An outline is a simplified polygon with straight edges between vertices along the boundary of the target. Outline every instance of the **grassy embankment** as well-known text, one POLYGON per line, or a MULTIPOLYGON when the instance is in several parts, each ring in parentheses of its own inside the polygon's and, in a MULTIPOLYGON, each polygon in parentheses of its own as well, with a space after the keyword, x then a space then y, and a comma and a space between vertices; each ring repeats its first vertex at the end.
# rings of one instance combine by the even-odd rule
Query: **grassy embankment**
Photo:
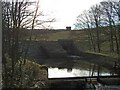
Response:
MULTIPOLYGON (((36 41, 56 41, 60 39, 69 39, 73 40, 75 45, 81 50, 84 52, 85 52, 89 53, 84 55, 85 57, 85 55, 90 56, 87 58, 91 57, 90 58, 94 55, 91 54, 95 54, 94 57, 95 57, 93 60, 93 58, 90 60, 86 60, 92 63, 97 63, 99 60, 99 64, 101 65, 105 65, 104 66, 108 63, 110 63, 110 65, 113 65, 113 61, 115 60, 113 60, 109 62, 110 57, 112 58, 116 58, 118 56, 115 54, 110 54, 109 51, 109 43, 107 39, 108 38, 105 34, 105 31, 101 30, 101 36, 100 34, 101 38, 100 36, 101 42, 101 53, 94 52, 93 50, 89 50, 90 46, 89 48, 88 33, 88 31, 86 30, 80 30, 64 31, 47 31, 49 32, 42 30, 44 31, 38 31, 35 33, 34 31, 33 38, 36 38, 36 41), (104 60, 101 56, 105 57, 109 57, 106 61, 106 58, 104 58, 104 60), (100 57, 100 58, 97 58, 96 56, 100 57), (96 62, 94 62, 95 60, 96 58, 96 62), (104 64, 102 63, 105 62, 104 64)), ((53 51, 51 52, 57 51, 53 49, 55 48, 51 49, 49 47, 49 46, 51 46, 52 45, 47 44, 49 45, 48 47, 48 49, 50 49, 49 51, 53 51)), ((96 32, 96 31, 94 30, 92 31, 95 36, 96 32)), ((61 49, 56 49, 59 50, 61 49)))
MULTIPOLYGON (((116 59, 117 55, 118 54, 110 54, 110 43, 108 41, 108 36, 105 35, 106 31, 102 30, 99 32, 101 33, 100 36, 101 42, 100 40, 101 44, 100 42, 101 49, 101 53, 94 52, 92 48, 91 47, 91 51, 90 49, 88 34, 88 30, 80 30, 64 31, 52 31, 51 29, 51 33, 49 30, 48 34, 46 30, 46 32, 43 31, 42 33, 41 31, 38 33, 39 32, 35 33, 34 32, 33 38, 36 38, 36 41, 42 41, 40 40, 51 41, 56 41, 60 39, 69 39, 73 40, 76 46, 78 46, 79 49, 82 50, 86 52, 98 54, 102 55, 106 55, 108 56, 115 57, 116 59)), ((96 32, 93 28, 92 34, 93 32, 94 36, 96 36, 96 32)))

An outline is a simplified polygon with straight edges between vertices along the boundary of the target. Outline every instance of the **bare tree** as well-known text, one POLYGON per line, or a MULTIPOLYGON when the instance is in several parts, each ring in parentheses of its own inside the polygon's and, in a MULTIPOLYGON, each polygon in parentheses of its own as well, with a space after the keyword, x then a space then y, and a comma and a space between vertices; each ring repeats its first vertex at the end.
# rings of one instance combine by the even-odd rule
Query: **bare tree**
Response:
POLYGON ((116 30, 117 29, 115 33, 116 41, 117 53, 119 56, 120 52, 120 25, 119 27, 120 23, 120 1, 116 2, 113 2, 112 0, 113 5, 113 9, 115 13, 115 14, 117 17, 116 16, 117 20, 117 21, 114 26, 116 26, 116 30))
POLYGON ((96 51, 95 44, 94 40, 95 42, 94 38, 95 40, 94 35, 94 33, 93 35, 91 28, 92 30, 92 21, 91 16, 90 16, 88 11, 84 11, 83 14, 79 15, 77 18, 77 23, 82 27, 80 28, 87 29, 85 32, 88 31, 87 36, 88 34, 88 39, 90 48, 91 50, 91 46, 95 52, 96 51))
POLYGON ((100 41, 100 29, 99 31, 101 17, 101 6, 99 5, 94 5, 96 6, 92 6, 89 12, 92 16, 93 17, 93 21, 95 25, 96 31, 97 46, 98 52, 101 52, 100 41))
POLYGON ((20 87, 22 87, 22 68, 23 61, 27 60, 26 59, 27 53, 30 47, 30 43, 32 39, 32 32, 37 25, 41 25, 46 22, 42 22, 39 18, 42 14, 43 15, 41 11, 39 9, 39 0, 35 3, 36 2, 31 2, 24 0, 20 1, 20 2, 17 0, 13 0, 10 2, 4 1, 2 5, 3 8, 2 15, 3 16, 2 21, 3 23, 2 28, 3 38, 2 36, 3 52, 3 60, 2 58, 3 64, 3 83, 3 87, 15 87, 17 84, 20 87), (26 43, 25 44, 26 38, 22 35, 27 32, 22 30, 28 29, 26 28, 29 28, 31 31, 31 33, 29 33, 29 43, 27 43, 26 47, 24 47, 26 43), (15 70, 15 66, 18 61, 20 61, 20 71, 21 71, 18 75, 17 73, 17 79, 16 77, 15 70), (7 66, 8 60, 11 65, 12 66, 7 66), (15 83, 18 81, 19 81, 19 84, 15 83), (32 10, 30 9, 32 6, 32 10))
POLYGON ((114 53, 112 52, 114 52, 114 47, 113 34, 114 33, 113 30, 113 16, 112 18, 113 12, 113 7, 111 2, 104 2, 100 3, 104 6, 103 7, 104 12, 103 10, 105 17, 106 15, 105 20, 105 22, 106 20, 109 26, 110 34, 109 40, 110 42, 110 52, 114 53))
MULTIPOLYGON (((81 28, 85 28, 89 29, 89 38, 92 38, 87 40, 90 40, 96 42, 96 44, 97 48, 96 46, 98 52, 101 52, 101 47, 103 48, 102 44, 104 43, 105 44, 109 44, 109 47, 107 49, 109 50, 108 53, 117 54, 119 55, 120 53, 120 1, 107 0, 109 1, 104 1, 99 4, 93 6, 86 12, 88 13, 83 12, 78 18, 77 16, 77 20, 76 27, 77 25, 81 28), (91 32, 95 30, 97 35, 93 35, 96 34, 94 33, 91 32), (96 40, 94 39, 96 36, 96 40)), ((90 44, 93 45, 95 44, 90 44)))

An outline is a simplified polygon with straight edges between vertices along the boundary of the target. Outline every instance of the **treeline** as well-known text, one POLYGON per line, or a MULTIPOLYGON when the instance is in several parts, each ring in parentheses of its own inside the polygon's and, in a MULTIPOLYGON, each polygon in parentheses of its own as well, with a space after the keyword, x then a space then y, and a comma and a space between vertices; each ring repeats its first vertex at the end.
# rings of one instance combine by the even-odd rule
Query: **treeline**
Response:
POLYGON ((95 52, 102 53, 102 47, 104 47, 104 45, 105 45, 109 46, 105 49, 108 49, 108 52, 112 54, 116 54, 119 55, 120 53, 120 1, 114 0, 110 0, 101 2, 100 3, 93 6, 88 10, 83 12, 83 13, 78 16, 76 21, 75 26, 78 29, 82 29, 86 30, 88 38, 88 39, 90 50, 95 52), (104 43, 105 43, 107 44, 103 44, 104 43))

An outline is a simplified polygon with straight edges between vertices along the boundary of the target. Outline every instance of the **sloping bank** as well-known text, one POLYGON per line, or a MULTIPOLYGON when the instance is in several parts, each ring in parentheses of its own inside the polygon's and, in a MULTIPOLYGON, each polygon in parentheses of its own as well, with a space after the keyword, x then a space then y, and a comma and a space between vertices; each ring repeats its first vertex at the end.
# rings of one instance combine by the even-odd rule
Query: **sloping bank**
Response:
POLYGON ((96 53, 84 52, 79 52, 79 56, 83 57, 83 60, 93 63, 97 64, 97 65, 105 67, 109 69, 113 67, 114 67, 116 61, 117 63, 118 59, 116 58, 115 58, 108 56, 96 53))

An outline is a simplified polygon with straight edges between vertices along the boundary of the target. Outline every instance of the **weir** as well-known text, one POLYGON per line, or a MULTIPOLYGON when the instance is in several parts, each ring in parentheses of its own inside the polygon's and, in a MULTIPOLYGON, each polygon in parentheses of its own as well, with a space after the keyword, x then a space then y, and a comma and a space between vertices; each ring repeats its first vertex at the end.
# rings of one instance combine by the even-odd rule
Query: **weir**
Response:
POLYGON ((47 69, 47 78, 50 83, 63 82, 67 82, 65 81, 70 82, 74 82, 74 81, 78 83, 78 82, 81 83, 89 83, 87 82, 92 83, 99 83, 107 85, 112 84, 116 84, 114 83, 119 84, 120 84, 120 76, 116 74, 114 75, 108 75, 102 76, 98 75, 94 76, 83 76, 77 77, 79 76, 75 77, 68 77, 70 76, 66 77, 59 77, 55 78, 57 77, 53 78, 55 77, 50 78, 48 77, 49 73, 48 72, 48 67, 47 69))
MULTIPOLYGON (((61 89, 65 89, 78 90, 89 90, 87 89, 93 90, 97 90, 97 88, 104 88, 101 90, 106 90, 106 87, 104 86, 112 86, 114 85, 119 86, 120 84, 120 77, 116 75, 114 76, 101 76, 97 77, 99 76, 95 76, 89 77, 90 76, 86 77, 72 77, 58 78, 48 78, 49 85, 50 89, 59 89, 57 88, 61 89), (99 85, 100 83, 100 87, 99 85)), ((112 88, 113 87, 109 87, 110 89, 111 90, 115 90, 110 88, 112 88)))
POLYGON ((89 79, 94 79, 103 78, 101 79, 108 78, 120 78, 120 76, 116 75, 112 75, 114 76, 90 76, 78 77, 68 77, 56 78, 48 78, 48 80, 68 80, 81 79, 86 79, 84 80, 89 79))

